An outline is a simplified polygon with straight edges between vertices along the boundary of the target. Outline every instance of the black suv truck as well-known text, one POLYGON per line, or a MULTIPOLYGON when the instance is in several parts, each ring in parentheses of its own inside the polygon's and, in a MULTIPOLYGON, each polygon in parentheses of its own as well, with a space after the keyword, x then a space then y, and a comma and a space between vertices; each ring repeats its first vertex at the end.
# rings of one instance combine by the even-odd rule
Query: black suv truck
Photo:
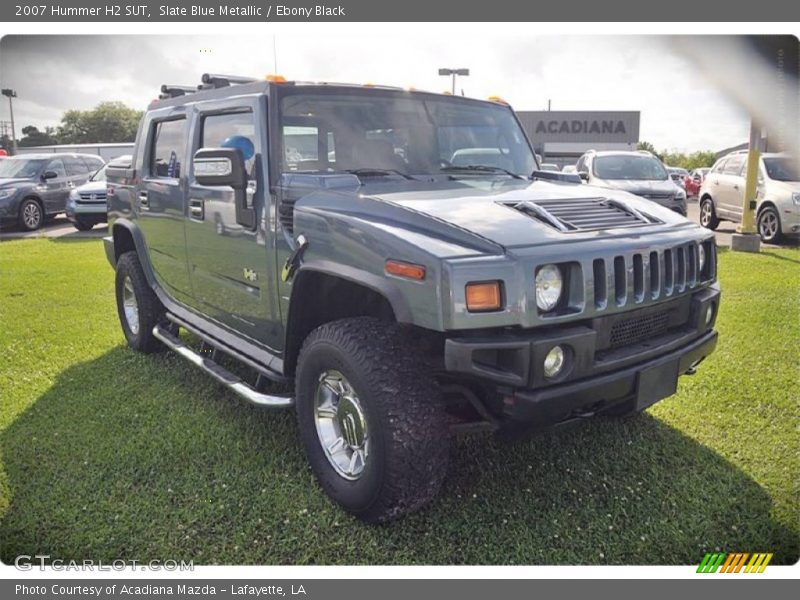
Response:
POLYGON ((201 86, 165 86, 142 120, 131 165, 107 169, 109 226, 105 252, 116 271, 116 296, 121 324, 129 346, 144 353, 169 348, 248 401, 263 407, 295 408, 306 455, 323 490, 346 509, 368 522, 386 521, 421 507, 436 494, 445 475, 454 431, 484 427, 509 436, 600 415, 631 415, 676 392, 679 375, 692 372, 715 348, 719 295, 714 236, 667 208, 623 191, 595 188, 538 169, 534 152, 512 109, 499 99, 485 101, 387 87, 305 83, 204 74, 201 86))

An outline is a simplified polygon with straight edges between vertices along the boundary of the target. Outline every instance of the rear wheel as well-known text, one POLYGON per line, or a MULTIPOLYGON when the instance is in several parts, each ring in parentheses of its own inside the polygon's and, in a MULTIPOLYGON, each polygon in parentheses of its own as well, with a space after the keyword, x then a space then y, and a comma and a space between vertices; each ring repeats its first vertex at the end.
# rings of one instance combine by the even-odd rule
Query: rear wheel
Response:
POLYGON ((129 346, 140 352, 149 353, 162 349, 163 345, 153 335, 152 330, 164 317, 164 309, 146 279, 136 252, 132 251, 121 254, 117 262, 115 287, 118 313, 123 331, 129 346))
POLYGON ((352 318, 323 325, 310 334, 301 349, 296 376, 297 413, 300 432, 310 465, 325 492, 348 511, 368 522, 382 522, 397 518, 420 508, 436 495, 444 478, 449 457, 450 433, 437 384, 418 357, 418 353, 401 327, 371 318, 352 318))
POLYGON ((713 201, 708 197, 703 199, 700 205, 700 225, 710 230, 715 230, 719 224, 719 220, 716 215, 713 201))
POLYGON ((33 231, 39 229, 44 222, 44 212, 40 203, 36 200, 32 198, 27 198, 21 204, 19 209, 18 222, 21 229, 28 231, 33 231))
POLYGON ((771 206, 767 206, 758 214, 758 231, 763 243, 777 243, 781 241, 782 235, 780 217, 777 209, 771 206))

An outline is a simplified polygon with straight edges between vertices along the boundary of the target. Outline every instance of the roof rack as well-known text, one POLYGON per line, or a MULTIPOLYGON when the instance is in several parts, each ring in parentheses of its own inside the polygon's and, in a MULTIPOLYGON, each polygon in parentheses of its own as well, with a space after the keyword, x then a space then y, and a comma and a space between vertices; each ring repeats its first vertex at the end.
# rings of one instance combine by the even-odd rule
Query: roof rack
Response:
POLYGON ((235 84, 242 84, 253 83, 259 81, 258 79, 250 77, 204 73, 201 78, 202 84, 198 89, 211 89, 225 87, 235 84))
POLYGON ((160 89, 159 99, 167 99, 182 96, 196 92, 199 89, 195 86, 175 85, 163 84, 160 89))

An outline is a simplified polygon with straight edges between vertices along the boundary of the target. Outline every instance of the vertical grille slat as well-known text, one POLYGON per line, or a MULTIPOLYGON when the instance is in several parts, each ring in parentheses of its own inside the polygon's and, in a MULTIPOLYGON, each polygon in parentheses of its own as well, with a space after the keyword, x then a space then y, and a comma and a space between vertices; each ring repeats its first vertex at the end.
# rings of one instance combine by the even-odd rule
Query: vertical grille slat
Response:
POLYGON ((623 256, 618 256, 614 258, 614 285, 615 291, 614 295, 617 306, 623 306, 627 300, 627 278, 625 260, 623 256))
POLYGON ((683 292, 686 286, 686 266, 685 249, 679 246, 676 250, 676 288, 678 292, 683 292))
POLYGON ((594 296, 595 307, 600 310, 605 309, 607 305, 607 282, 605 262, 604 259, 595 259, 593 262, 594 296))
POLYGON ((650 253, 649 262, 649 268, 650 282, 649 289, 651 299, 657 299, 661 294, 661 266, 659 253, 654 251, 650 253))
POLYGON ((634 288, 633 293, 635 302, 638 303, 642 302, 644 298, 644 267, 642 255, 637 253, 633 257, 633 278, 634 288))
POLYGON ((663 257, 664 271, 664 291, 665 295, 670 295, 673 293, 674 281, 674 261, 672 249, 665 249, 663 257))

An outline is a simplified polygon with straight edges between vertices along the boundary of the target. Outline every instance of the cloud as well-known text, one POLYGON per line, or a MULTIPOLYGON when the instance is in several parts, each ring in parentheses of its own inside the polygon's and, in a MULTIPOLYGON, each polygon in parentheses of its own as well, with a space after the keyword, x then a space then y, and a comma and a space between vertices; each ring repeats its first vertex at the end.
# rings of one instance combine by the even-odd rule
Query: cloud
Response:
POLYGON ((545 109, 549 99, 554 110, 641 110, 641 137, 659 147, 683 150, 718 149, 745 141, 749 125, 747 114, 673 49, 665 36, 511 36, 489 33, 478 43, 470 36, 460 34, 456 23, 436 38, 421 35, 357 36, 339 34, 278 36, 273 42, 272 36, 155 36, 149 35, 5 36, 0 43, 0 84, 18 90, 15 109, 18 132, 23 125, 56 125, 66 109, 90 109, 102 101, 117 100, 142 110, 157 95, 161 83, 197 84, 203 71, 262 76, 275 70, 273 47, 277 47, 277 70, 291 79, 379 83, 439 91, 449 89, 449 79, 437 76, 438 67, 469 67, 471 75, 458 81, 458 88, 473 97, 503 96, 518 110, 545 109))

